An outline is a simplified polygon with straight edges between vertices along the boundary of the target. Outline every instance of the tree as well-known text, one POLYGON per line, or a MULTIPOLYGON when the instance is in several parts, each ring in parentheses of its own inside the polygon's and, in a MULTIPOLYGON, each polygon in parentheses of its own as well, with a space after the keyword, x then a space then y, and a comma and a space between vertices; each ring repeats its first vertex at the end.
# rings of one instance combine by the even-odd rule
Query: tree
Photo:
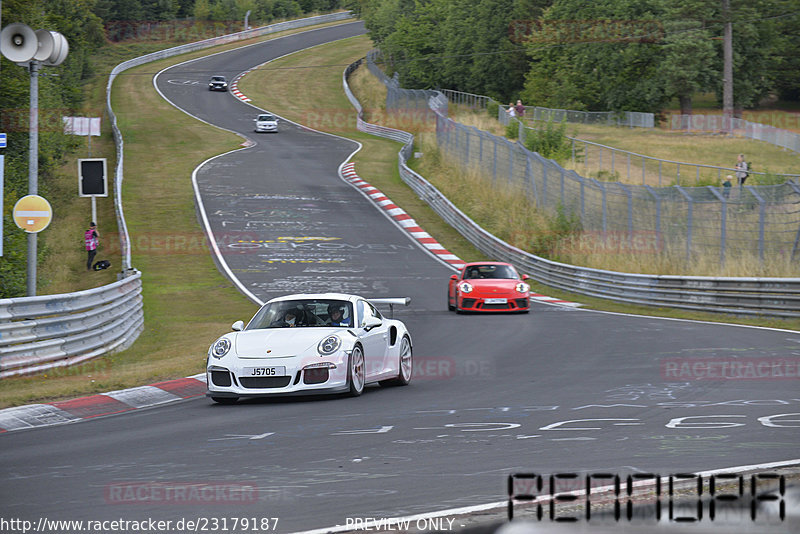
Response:
POLYGON ((526 101, 552 107, 568 107, 573 109, 659 111, 668 98, 658 70, 664 52, 657 42, 661 37, 659 20, 663 17, 664 7, 663 0, 600 0, 593 2, 578 0, 557 0, 545 12, 541 26, 535 28, 528 45, 531 64, 523 94, 526 101))
POLYGON ((665 36, 663 42, 664 57, 660 69, 664 80, 667 98, 678 98, 682 114, 692 114, 692 98, 695 93, 710 90, 717 78, 715 67, 717 48, 713 39, 715 35, 710 26, 710 21, 715 15, 716 0, 675 0, 667 4, 664 22, 665 36))

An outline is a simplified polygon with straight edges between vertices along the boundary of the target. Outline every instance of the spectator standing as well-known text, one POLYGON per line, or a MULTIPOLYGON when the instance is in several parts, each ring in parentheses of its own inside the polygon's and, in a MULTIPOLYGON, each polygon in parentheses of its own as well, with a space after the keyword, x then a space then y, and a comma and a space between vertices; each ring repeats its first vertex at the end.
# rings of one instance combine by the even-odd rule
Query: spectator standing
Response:
POLYGON ((749 167, 747 163, 744 158, 744 154, 739 154, 737 158, 737 162, 735 166, 736 172, 736 177, 738 181, 738 186, 743 186, 745 181, 749 175, 748 170, 749 167))
POLYGON ((511 103, 510 103, 508 108, 506 111, 510 117, 514 118, 515 116, 516 118, 516 111, 513 102, 511 103))
POLYGON ((521 118, 524 117, 525 112, 525 108, 521 101, 521 100, 518 99, 516 104, 515 107, 516 115, 521 118))
POLYGON ((97 252, 97 249, 99 245, 99 234, 95 222, 91 222, 89 228, 85 232, 84 238, 85 242, 85 248, 87 252, 87 270, 92 270, 92 264, 97 252))

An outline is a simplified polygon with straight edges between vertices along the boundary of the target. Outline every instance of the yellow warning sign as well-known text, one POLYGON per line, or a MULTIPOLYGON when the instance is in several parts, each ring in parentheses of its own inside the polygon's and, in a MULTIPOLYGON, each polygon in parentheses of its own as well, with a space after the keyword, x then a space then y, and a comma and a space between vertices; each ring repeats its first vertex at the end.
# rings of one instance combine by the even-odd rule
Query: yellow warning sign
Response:
POLYGON ((52 219, 52 208, 47 200, 37 195, 28 195, 18 200, 12 211, 14 220, 18 227, 29 233, 37 233, 45 229, 50 223, 52 219))

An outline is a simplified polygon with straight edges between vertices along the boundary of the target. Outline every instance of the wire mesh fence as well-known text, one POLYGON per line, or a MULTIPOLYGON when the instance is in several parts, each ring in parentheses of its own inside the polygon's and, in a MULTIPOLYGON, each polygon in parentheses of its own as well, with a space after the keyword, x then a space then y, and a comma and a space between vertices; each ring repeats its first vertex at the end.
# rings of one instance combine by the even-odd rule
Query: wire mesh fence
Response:
POLYGON ((800 152, 800 135, 792 131, 781 129, 768 125, 753 122, 742 119, 717 115, 684 115, 676 114, 670 116, 670 129, 683 130, 693 132, 729 132, 736 135, 762 141, 798 152, 800 152))
MULTIPOLYGON (((554 213, 560 210, 579 219, 583 233, 593 234, 606 243, 611 238, 620 248, 633 250, 645 243, 655 251, 685 258, 687 262, 700 253, 718 258, 721 265, 729 258, 754 257, 763 262, 766 258, 793 259, 800 256, 800 186, 791 178, 781 185, 718 187, 714 186, 650 185, 646 178, 649 164, 646 158, 642 166, 646 181, 640 185, 606 182, 584 177, 527 149, 520 143, 456 122, 447 117, 446 92, 401 89, 396 79, 388 83, 387 108, 400 112, 429 108, 435 115, 436 142, 442 152, 464 169, 478 170, 491 187, 506 187, 524 194, 537 207, 554 213)), ((621 157, 611 151, 611 166, 622 158, 624 167, 630 168, 637 155, 621 157)), ((467 101, 478 107, 486 107, 490 101, 476 98, 467 101)), ((685 174, 691 163, 667 162, 683 166, 685 174)), ((370 70, 381 70, 367 57, 370 70)), ((710 167, 713 172, 721 172, 724 168, 710 167)), ((662 172, 667 160, 660 160, 662 172)), ((500 107, 498 116, 507 115, 500 107)), ((526 135, 521 124, 522 139, 526 135)))

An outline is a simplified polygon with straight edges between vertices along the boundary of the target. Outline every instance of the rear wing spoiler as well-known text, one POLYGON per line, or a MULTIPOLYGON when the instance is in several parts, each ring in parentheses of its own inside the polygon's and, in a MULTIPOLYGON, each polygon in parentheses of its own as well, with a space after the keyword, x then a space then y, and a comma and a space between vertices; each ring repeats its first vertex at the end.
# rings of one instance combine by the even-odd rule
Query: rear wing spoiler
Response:
POLYGON ((400 298, 378 298, 366 299, 371 303, 377 305, 388 305, 390 309, 390 313, 393 317, 393 310, 395 305, 399 305, 408 306, 411 301, 411 297, 402 297, 400 298))

